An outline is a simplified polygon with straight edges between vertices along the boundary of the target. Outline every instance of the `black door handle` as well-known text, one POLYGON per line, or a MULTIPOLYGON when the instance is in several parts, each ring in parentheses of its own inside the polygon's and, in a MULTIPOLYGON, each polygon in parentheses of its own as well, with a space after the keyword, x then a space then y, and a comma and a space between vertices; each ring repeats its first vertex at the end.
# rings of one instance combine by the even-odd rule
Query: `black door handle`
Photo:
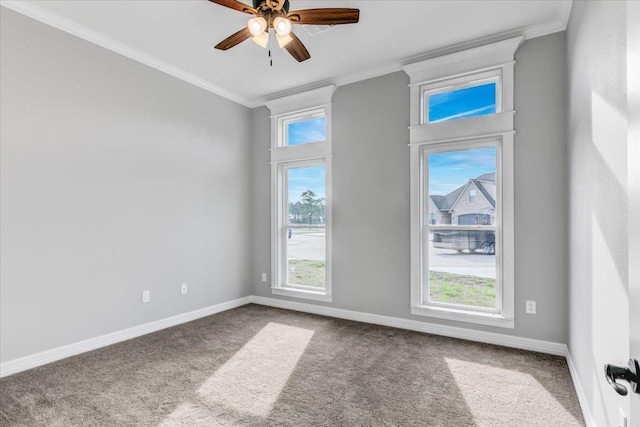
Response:
POLYGON ((619 379, 629 382, 631 391, 635 393, 640 393, 640 388, 639 384, 640 380, 639 373, 640 375, 640 368, 637 360, 631 359, 629 361, 628 368, 620 367, 608 364, 605 365, 605 373, 608 383, 615 389, 617 393, 625 397, 628 393, 627 387, 615 381, 619 379))

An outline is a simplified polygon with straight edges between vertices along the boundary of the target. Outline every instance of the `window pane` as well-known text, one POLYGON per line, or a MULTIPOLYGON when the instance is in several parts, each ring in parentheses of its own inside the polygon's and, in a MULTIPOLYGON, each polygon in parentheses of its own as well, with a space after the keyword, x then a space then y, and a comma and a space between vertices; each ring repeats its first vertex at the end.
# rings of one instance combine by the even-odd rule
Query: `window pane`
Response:
POLYGON ((326 138, 326 121, 324 116, 306 120, 293 122, 287 124, 287 131, 288 145, 296 145, 308 143, 324 141, 326 138))
POLYGON ((434 153, 428 154, 428 192, 429 208, 427 225, 451 226, 428 230, 428 291, 424 293, 430 302, 489 308, 496 308, 496 247, 494 230, 459 230, 458 225, 496 225, 496 147, 434 153))
POLYGON ((428 96, 429 112, 429 116, 428 120, 430 123, 471 117, 492 114, 496 113, 496 82, 487 84, 430 95, 428 96))
POLYGON ((287 232, 287 284, 311 286, 321 288, 325 288, 326 252, 326 223, 325 208, 326 186, 326 171, 325 166, 313 166, 309 167, 291 168, 287 170, 288 199, 287 232))

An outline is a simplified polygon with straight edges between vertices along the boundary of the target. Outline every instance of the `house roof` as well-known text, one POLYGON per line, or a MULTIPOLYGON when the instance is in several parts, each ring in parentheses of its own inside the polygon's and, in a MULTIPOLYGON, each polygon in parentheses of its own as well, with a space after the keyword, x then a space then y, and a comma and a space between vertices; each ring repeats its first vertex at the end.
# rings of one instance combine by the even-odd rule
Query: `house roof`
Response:
POLYGON ((489 202, 494 209, 495 207, 495 201, 494 199, 478 179, 473 179, 475 180, 471 180, 475 185, 482 193, 484 196, 489 202))
POLYGON ((429 196, 439 211, 450 211, 453 207, 466 187, 471 183, 477 188, 478 188, 483 195, 495 209, 495 200, 481 182, 495 182, 495 173, 488 173, 479 176, 474 179, 470 179, 465 185, 461 186, 444 196, 442 195, 431 195, 429 196))
POLYGON ((430 196, 432 200, 436 206, 440 211, 449 211, 453 206, 456 201, 466 186, 466 184, 458 188, 445 196, 440 195, 436 195, 430 196))
POLYGON ((475 180, 480 181, 487 181, 496 183, 495 182, 495 173, 488 173, 481 175, 476 178, 475 179, 475 180))

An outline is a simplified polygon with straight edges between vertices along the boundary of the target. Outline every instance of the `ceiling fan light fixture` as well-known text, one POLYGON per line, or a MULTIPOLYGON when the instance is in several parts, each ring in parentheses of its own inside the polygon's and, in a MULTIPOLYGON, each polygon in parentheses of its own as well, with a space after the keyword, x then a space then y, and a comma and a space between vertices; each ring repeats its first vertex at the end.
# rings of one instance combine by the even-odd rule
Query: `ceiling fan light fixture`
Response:
POLYGON ((281 36, 288 36, 291 31, 292 25, 290 20, 286 18, 280 16, 275 18, 273 25, 277 34, 281 36))
POLYGON ((258 37, 265 32, 266 28, 267 28, 267 24, 266 20, 262 17, 255 17, 257 18, 252 18, 248 20, 248 25, 249 30, 254 37, 258 37))
POLYGON ((269 34, 266 32, 262 32, 261 34, 252 37, 252 41, 253 41, 261 47, 266 49, 268 42, 269 38, 269 34))
POLYGON ((302 42, 291 30, 292 25, 315 26, 321 25, 330 26, 344 24, 354 24, 359 22, 360 9, 348 8, 336 8, 330 7, 311 9, 303 9, 290 12, 289 7, 289 0, 252 0, 253 7, 249 6, 246 0, 208 0, 221 6, 254 16, 248 22, 246 26, 217 44, 214 48, 225 51, 251 38, 257 44, 265 48, 270 45, 270 31, 273 27, 279 47, 284 47, 293 58, 299 62, 307 61, 311 56, 302 42))
POLYGON ((292 41, 293 39, 290 34, 285 35, 281 35, 276 33, 276 38, 280 48, 282 48, 292 41))

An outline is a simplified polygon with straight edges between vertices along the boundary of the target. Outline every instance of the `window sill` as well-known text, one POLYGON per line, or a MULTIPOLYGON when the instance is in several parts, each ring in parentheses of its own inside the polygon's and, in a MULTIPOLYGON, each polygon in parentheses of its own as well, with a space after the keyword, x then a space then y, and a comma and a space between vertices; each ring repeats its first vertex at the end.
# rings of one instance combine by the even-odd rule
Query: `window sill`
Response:
POLYGON ((494 313, 478 312, 428 306, 411 306, 411 314, 415 315, 432 317, 463 322, 499 327, 513 329, 514 327, 514 319, 502 316, 494 313))
POLYGON ((297 298, 306 299, 325 302, 332 302, 332 296, 325 293, 321 291, 314 291, 295 289, 287 288, 273 287, 271 288, 272 294, 297 298))

